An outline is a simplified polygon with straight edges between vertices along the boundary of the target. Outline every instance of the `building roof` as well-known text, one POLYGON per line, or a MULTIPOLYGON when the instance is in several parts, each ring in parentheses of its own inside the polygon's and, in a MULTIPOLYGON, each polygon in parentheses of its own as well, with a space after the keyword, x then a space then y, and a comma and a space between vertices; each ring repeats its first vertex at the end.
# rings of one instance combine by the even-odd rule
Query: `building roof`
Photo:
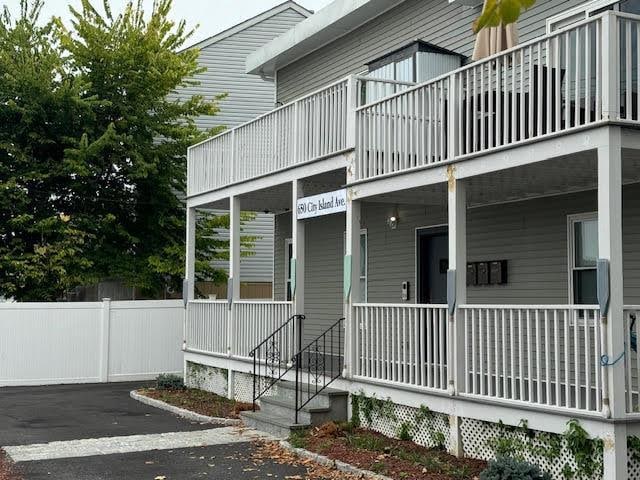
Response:
POLYGON ((243 30, 253 26, 263 21, 288 9, 292 9, 306 17, 310 17, 314 12, 305 8, 292 0, 288 0, 276 6, 244 21, 221 32, 205 39, 187 48, 196 48, 201 49, 231 36, 243 30))
POLYGON ((246 68, 248 73, 272 76, 276 70, 283 67, 342 36, 399 4, 405 0, 334 0, 334 1, 297 25, 286 33, 275 39, 247 57, 246 68))

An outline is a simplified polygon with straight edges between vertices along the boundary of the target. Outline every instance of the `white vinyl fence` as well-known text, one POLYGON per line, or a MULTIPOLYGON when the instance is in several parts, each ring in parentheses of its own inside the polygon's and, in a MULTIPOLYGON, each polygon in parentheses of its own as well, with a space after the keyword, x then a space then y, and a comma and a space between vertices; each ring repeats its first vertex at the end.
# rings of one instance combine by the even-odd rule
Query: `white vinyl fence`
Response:
POLYGON ((183 362, 182 350, 184 310, 182 300, 174 301, 136 301, 65 303, 16 303, 0 304, 0 386, 63 384, 152 379, 160 373, 181 373, 183 362))

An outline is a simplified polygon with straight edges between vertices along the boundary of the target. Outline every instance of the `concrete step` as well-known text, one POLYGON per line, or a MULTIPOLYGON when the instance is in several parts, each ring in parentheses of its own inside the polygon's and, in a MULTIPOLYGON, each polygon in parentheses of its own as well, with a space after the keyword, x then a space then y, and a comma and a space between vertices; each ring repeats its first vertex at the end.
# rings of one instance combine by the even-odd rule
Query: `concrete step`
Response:
POLYGON ((287 439, 293 430, 300 430, 308 428, 311 425, 302 423, 294 424, 289 418, 281 417, 262 411, 252 412, 250 411, 240 412, 240 416, 246 426, 252 429, 267 433, 277 438, 283 439, 287 439))
MULTIPOLYGON (((328 387, 322 391, 310 401, 308 406, 312 408, 330 408, 332 401, 343 398, 346 404, 348 397, 348 392, 328 387)), ((284 402, 294 403, 296 394, 295 389, 295 382, 281 381, 274 385, 264 398, 267 397, 284 402)), ((314 395, 316 386, 312 385, 302 384, 301 398, 304 402, 310 395, 314 395)))
MULTIPOLYGON (((260 399, 260 407, 261 411, 276 416, 286 418, 291 420, 295 420, 295 402, 272 397, 264 397, 260 399)), ((318 425, 330 420, 341 421, 343 418, 334 418, 334 416, 340 416, 338 412, 333 412, 332 407, 311 407, 307 405, 298 413, 298 422, 314 425, 318 425)))

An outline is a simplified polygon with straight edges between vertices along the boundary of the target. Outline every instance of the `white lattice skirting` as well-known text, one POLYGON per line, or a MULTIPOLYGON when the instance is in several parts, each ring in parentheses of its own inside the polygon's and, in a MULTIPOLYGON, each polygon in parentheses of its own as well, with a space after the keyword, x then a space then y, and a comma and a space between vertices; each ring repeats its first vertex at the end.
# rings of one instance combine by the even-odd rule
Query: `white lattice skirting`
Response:
POLYGON ((420 415, 419 409, 399 404, 391 404, 389 409, 383 414, 375 412, 371 412, 371 422, 366 418, 364 413, 360 410, 360 421, 361 425, 372 430, 383 434, 389 437, 398 438, 400 432, 403 424, 411 426, 411 432, 412 440, 420 445, 428 447, 434 447, 438 446, 440 438, 444 440, 444 445, 450 448, 450 433, 449 416, 431 411, 424 420, 419 421, 420 415))

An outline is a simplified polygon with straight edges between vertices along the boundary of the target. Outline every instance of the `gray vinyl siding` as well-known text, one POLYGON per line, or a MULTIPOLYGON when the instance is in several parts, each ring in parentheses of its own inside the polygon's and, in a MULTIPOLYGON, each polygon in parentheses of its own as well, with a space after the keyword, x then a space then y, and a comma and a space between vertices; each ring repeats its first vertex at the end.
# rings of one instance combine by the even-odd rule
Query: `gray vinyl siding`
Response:
MULTIPOLYGON (((240 267, 241 282, 272 282, 273 270, 274 230, 274 222, 272 214, 256 213, 254 219, 241 225, 241 235, 255 237, 254 244, 248 255, 241 258, 240 267)), ((229 240, 229 231, 226 229, 217 230, 218 237, 223 240, 229 240)), ((227 260, 214 263, 217 268, 228 269, 228 262, 227 260)), ((225 215, 229 213, 225 211, 215 210, 211 212, 220 215, 225 215)))
POLYGON ((260 76, 245 74, 245 62, 248 55, 273 39, 287 31, 306 17, 293 9, 289 8, 239 32, 210 45, 201 48, 198 64, 208 70, 194 77, 201 85, 182 88, 177 95, 184 96, 202 95, 207 99, 213 99, 217 94, 228 93, 227 98, 220 103, 220 112, 215 116, 204 116, 199 118, 196 123, 202 130, 222 125, 231 128, 249 121, 274 108, 275 90, 274 82, 263 80, 260 76))
MULTIPOLYGON (((365 70, 365 64, 418 39, 426 41, 469 57, 472 53, 475 38, 470 26, 481 9, 465 7, 456 2, 450 3, 445 0, 406 0, 397 6, 349 33, 277 71, 277 97, 279 101, 286 102, 351 74, 359 73, 365 70)), ((518 23, 520 41, 524 42, 545 33, 547 18, 584 2, 580 0, 539 0, 532 8, 524 13, 518 23)))
MULTIPOLYGON (((468 210, 467 241, 469 261, 508 260, 508 284, 468 287, 468 302, 484 304, 569 304, 568 276, 567 215, 597 211, 597 196, 595 190, 573 194, 476 208, 468 210)), ((446 208, 425 207, 364 203, 362 211, 362 227, 368 230, 368 303, 401 303, 401 282, 411 281, 411 304, 416 302, 416 276, 415 237, 417 228, 441 225, 447 222, 446 208), (398 230, 390 230, 386 224, 387 217, 397 211, 399 220, 398 230)), ((342 270, 344 215, 332 215, 308 221, 306 233, 305 312, 308 319, 306 337, 329 326, 332 320, 342 314, 342 270)), ((631 185, 623 188, 624 304, 640 304, 640 251, 637 247, 640 241, 640 185, 631 185)), ((290 215, 280 215, 276 220, 276 258, 284 249, 284 238, 290 238, 290 215)), ((276 275, 275 291, 282 295, 284 274, 276 275)))

